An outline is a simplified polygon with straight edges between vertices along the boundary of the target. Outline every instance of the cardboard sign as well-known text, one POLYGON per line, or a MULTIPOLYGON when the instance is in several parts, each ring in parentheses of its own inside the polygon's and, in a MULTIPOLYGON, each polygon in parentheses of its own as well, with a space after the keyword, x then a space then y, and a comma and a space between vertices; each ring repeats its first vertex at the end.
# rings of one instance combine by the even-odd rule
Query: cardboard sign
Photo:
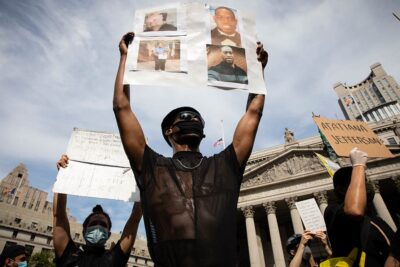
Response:
POLYGON ((371 130, 365 122, 342 120, 336 120, 318 117, 313 117, 314 120, 320 130, 325 136, 338 156, 344 156, 348 157, 351 150, 356 147, 367 153, 369 157, 393 157, 392 153, 389 150, 384 144, 382 140, 371 130))

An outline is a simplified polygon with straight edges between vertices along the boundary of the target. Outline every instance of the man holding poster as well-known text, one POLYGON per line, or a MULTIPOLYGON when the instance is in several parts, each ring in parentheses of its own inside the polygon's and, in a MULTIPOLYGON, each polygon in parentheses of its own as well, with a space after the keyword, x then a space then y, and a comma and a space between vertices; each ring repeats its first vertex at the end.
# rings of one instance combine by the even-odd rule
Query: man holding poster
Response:
MULTIPOLYGON (((236 266, 237 243, 236 238, 236 217, 239 192, 245 166, 252 149, 264 105, 264 95, 250 95, 246 111, 238 124, 234 134, 232 144, 220 153, 210 157, 204 157, 199 151, 199 145, 204 136, 203 131, 205 123, 198 111, 190 107, 180 107, 167 114, 161 125, 163 137, 172 148, 174 157, 165 157, 154 152, 147 144, 140 124, 130 106, 129 85, 123 86, 123 78, 128 49, 127 45, 133 40, 134 34, 129 32, 122 39, 119 46, 121 56, 115 83, 113 106, 123 145, 131 164, 141 195, 141 200, 150 254, 156 266, 236 266)), ((256 52, 260 61, 265 68, 268 56, 260 43, 256 52)))

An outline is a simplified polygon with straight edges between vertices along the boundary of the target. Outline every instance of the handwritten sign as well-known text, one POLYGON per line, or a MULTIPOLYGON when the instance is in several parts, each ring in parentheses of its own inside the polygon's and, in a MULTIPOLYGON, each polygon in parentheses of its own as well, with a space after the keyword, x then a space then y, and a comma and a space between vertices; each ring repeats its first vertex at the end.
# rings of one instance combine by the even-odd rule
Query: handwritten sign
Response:
POLYGON ((384 144, 382 140, 371 130, 365 122, 341 120, 336 120, 318 117, 314 117, 314 120, 318 127, 325 136, 332 147, 338 156, 349 156, 349 152, 355 147, 357 147, 361 150, 367 152, 369 157, 393 157, 392 153, 389 150, 384 144))
POLYGON ((53 187, 53 192, 75 195, 93 197, 122 200, 127 201, 139 201, 139 195, 132 170, 130 169, 129 162, 123 149, 119 135, 111 133, 97 132, 74 129, 70 139, 67 151, 70 160, 67 168, 61 168, 57 176, 56 182, 53 187))
POLYGON ((322 231, 326 231, 326 227, 324 219, 322 214, 314 198, 313 198, 301 201, 295 203, 306 230, 310 230, 311 232, 322 231))

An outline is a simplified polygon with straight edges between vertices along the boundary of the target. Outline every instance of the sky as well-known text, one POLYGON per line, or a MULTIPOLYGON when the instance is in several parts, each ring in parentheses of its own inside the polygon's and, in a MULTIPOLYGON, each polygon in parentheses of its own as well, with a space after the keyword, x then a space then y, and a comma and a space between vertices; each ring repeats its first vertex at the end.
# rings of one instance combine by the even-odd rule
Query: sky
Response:
MULTIPOLYGON (((0 141, 0 178, 4 177, 21 162, 28 167, 30 185, 49 192, 49 201, 52 201, 52 188, 57 173, 55 162, 65 152, 73 127, 98 131, 118 132, 112 108, 113 85, 119 60, 118 42, 125 32, 132 31, 135 11, 144 8, 155 7, 172 1, 104 1, 0 0, 0 141)), ((352 0, 323 1, 319 0, 287 1, 271 0, 256 0, 246 1, 236 0, 232 1, 212 1, 204 2, 214 5, 224 5, 254 14, 258 38, 269 53, 269 62, 265 70, 267 93, 264 111, 253 151, 261 150, 284 142, 283 135, 285 127, 293 131, 297 140, 317 135, 317 129, 312 120, 312 112, 325 117, 343 119, 333 87, 337 81, 351 85, 360 82, 369 75, 371 65, 379 61, 388 74, 400 82, 400 21, 393 16, 393 11, 400 15, 400 2, 395 0, 352 0)), ((248 93, 241 91, 227 91, 211 88, 183 88, 178 87, 131 86, 131 104, 153 149, 167 156, 171 156, 171 150, 161 135, 160 124, 166 113, 179 106, 188 105, 197 108, 206 120, 205 135, 200 150, 207 156, 220 151, 221 147, 214 148, 212 144, 222 136, 221 119, 223 124, 226 143, 230 143, 237 123, 244 112, 248 93)), ((72 215, 81 223, 95 204, 100 203, 113 219, 113 232, 121 231, 131 211, 132 204, 116 201, 69 196, 68 203, 72 215)), ((143 224, 138 231, 144 236, 143 224)))

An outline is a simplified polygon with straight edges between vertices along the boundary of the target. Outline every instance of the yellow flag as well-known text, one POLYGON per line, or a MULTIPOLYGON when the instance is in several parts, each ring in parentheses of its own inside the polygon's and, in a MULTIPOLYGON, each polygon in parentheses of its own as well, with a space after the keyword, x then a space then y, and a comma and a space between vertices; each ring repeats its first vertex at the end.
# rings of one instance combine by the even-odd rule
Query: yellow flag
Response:
POLYGON ((341 167, 338 164, 323 156, 317 153, 315 153, 324 167, 326 168, 330 176, 333 177, 334 173, 341 167))

